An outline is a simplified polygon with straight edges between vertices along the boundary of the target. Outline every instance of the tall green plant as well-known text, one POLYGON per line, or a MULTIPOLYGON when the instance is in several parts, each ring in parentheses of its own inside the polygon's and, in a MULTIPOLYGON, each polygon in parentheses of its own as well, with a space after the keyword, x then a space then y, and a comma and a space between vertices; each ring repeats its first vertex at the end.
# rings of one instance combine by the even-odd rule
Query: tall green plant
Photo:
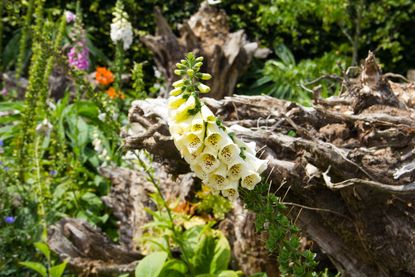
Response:
MULTIPOLYGON (((31 22, 33 14, 33 8, 35 0, 29 0, 27 11, 25 18, 24 24, 22 28, 19 47, 18 57, 16 63, 16 79, 20 78, 21 75, 24 67, 24 63, 26 52, 27 47, 28 33, 30 30, 31 22)), ((37 8, 39 12, 44 3, 38 2, 37 1, 37 5, 42 5, 37 7, 37 8)), ((35 31, 39 31, 38 25, 35 31)), ((37 13, 35 14, 39 15, 41 14, 37 13)), ((37 19, 40 20, 42 19, 37 19)))

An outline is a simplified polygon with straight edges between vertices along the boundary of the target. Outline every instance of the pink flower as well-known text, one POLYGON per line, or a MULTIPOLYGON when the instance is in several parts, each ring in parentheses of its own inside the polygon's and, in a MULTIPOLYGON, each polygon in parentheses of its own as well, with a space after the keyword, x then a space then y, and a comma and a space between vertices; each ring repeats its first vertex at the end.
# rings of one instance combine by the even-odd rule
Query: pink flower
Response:
POLYGON ((81 70, 87 70, 89 67, 89 50, 85 43, 79 43, 78 45, 71 48, 68 54, 69 63, 73 66, 76 67, 81 70))
POLYGON ((76 15, 70 11, 65 11, 65 14, 67 23, 70 23, 75 21, 76 17, 76 15))

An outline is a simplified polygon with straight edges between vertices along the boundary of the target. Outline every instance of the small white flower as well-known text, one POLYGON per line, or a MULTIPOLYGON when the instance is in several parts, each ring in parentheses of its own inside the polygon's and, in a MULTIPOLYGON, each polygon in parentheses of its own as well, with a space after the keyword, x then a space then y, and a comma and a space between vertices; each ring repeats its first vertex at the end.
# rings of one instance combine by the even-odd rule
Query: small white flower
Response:
POLYGON ((221 0, 207 0, 207 3, 210 5, 215 5, 221 3, 221 0))
POLYGON ((49 135, 49 134, 53 128, 53 125, 47 120, 49 119, 44 119, 41 123, 36 126, 36 132, 40 134, 49 135))
POLYGON ((106 113, 101 113, 98 115, 98 119, 102 121, 105 121, 106 117, 106 113))

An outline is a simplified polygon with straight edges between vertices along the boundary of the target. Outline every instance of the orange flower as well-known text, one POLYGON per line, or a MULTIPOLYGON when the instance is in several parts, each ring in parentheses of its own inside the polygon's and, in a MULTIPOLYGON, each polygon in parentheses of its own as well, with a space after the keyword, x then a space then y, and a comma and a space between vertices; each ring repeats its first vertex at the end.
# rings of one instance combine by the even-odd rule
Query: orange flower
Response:
POLYGON ((114 77, 111 71, 106 69, 105 67, 97 67, 95 76, 98 83, 105 86, 110 84, 114 81, 114 77))
POLYGON ((106 92, 107 95, 112 99, 118 98, 123 99, 125 99, 125 95, 122 92, 118 91, 118 92, 112 87, 110 87, 106 92))

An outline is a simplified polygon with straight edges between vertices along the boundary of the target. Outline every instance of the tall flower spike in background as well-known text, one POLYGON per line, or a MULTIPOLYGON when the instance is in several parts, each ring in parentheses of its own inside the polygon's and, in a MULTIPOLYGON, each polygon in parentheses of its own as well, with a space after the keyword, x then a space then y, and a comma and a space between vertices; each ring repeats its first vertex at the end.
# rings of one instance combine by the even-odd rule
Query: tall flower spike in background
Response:
POLYGON ((128 14, 124 10, 124 6, 121 0, 118 0, 114 9, 113 16, 114 16, 113 21, 111 25, 111 34, 110 32, 111 39, 116 45, 120 40, 123 44, 123 49, 126 50, 131 46, 133 39, 133 35, 132 26, 128 19, 128 14))
POLYGON ((215 193, 220 193, 231 200, 238 198, 238 186, 251 190, 262 180, 260 174, 267 168, 267 161, 255 158, 255 143, 246 143, 234 136, 212 112, 209 108, 202 103, 199 98, 199 93, 208 93, 211 89, 200 80, 209 80, 212 75, 198 72, 202 66, 203 57, 196 57, 190 52, 180 63, 176 64, 177 69, 173 72, 183 78, 172 84, 174 88, 170 93, 168 104, 169 112, 169 128, 176 146, 185 160, 189 163, 191 168, 200 179, 215 193))
POLYGON ((70 35, 74 44, 68 53, 68 59, 70 64, 75 67, 81 70, 87 70, 89 67, 89 50, 87 46, 86 35, 85 31, 82 24, 82 16, 80 12, 79 7, 75 19, 75 25, 73 31, 70 35))

